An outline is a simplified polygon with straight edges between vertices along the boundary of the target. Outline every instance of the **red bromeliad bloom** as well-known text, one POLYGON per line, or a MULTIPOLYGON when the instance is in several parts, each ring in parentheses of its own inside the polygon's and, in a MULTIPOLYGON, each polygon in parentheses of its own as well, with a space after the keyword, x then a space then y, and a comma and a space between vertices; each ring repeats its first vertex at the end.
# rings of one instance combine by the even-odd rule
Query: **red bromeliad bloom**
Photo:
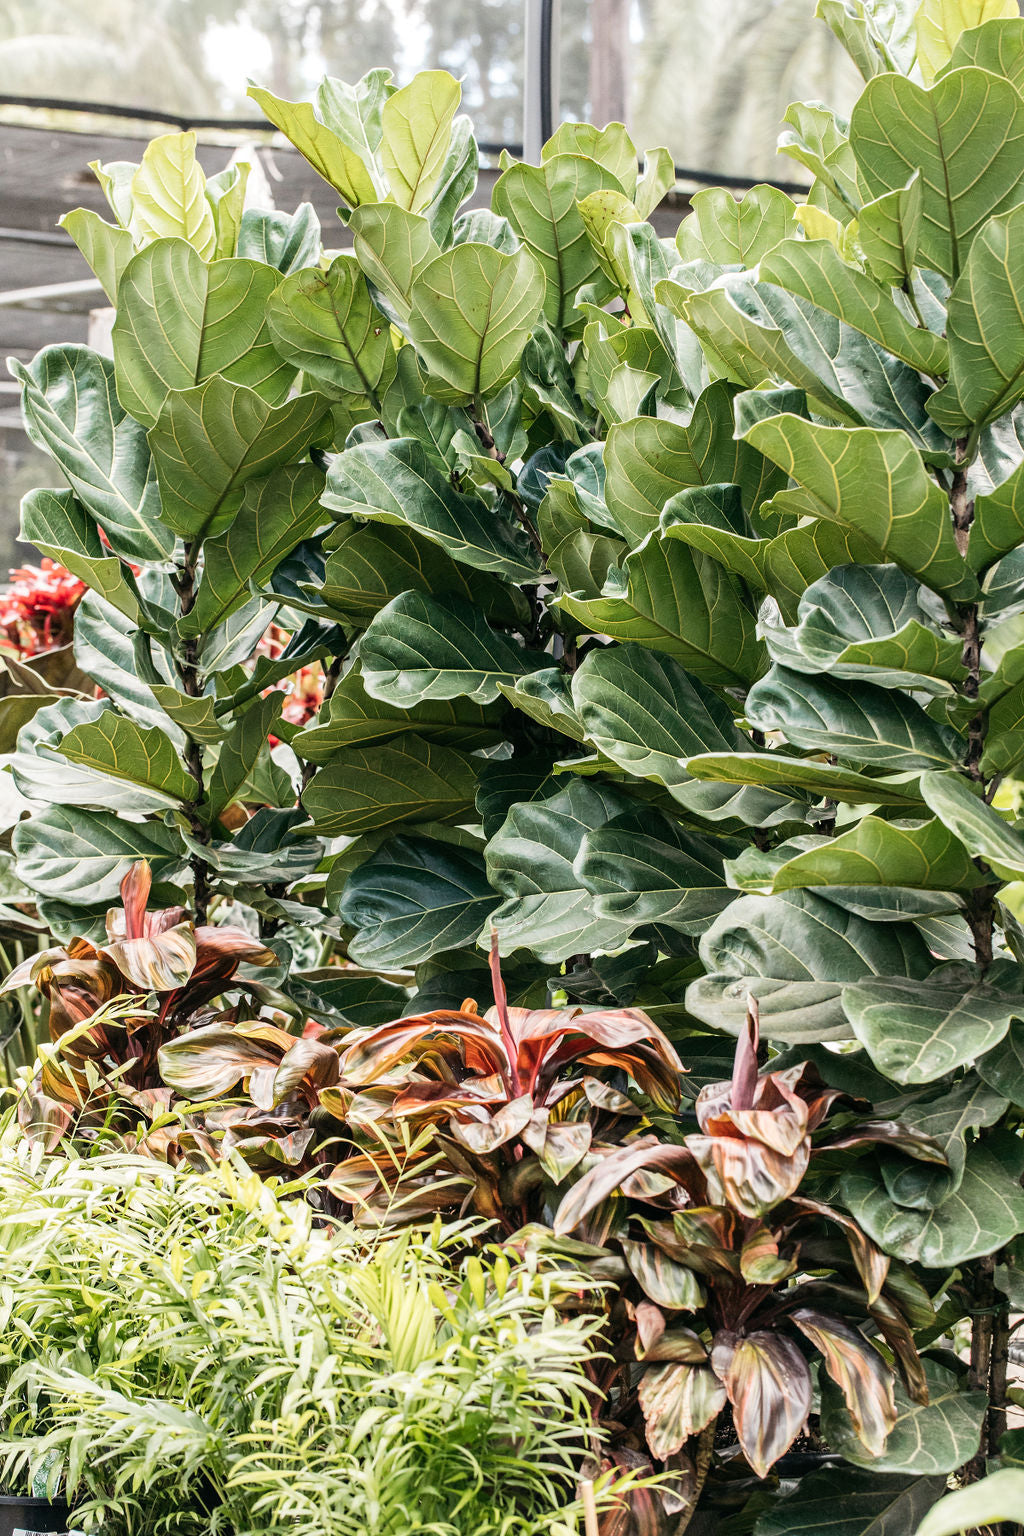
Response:
MULTIPOLYGON (((285 721, 296 726, 303 726, 316 715, 324 700, 324 674, 320 664, 314 662, 300 668, 283 682, 287 695, 281 714, 285 721)), ((290 638, 288 631, 273 623, 255 648, 257 655, 275 659, 281 656, 290 638)), ((271 734, 269 740, 271 746, 279 745, 279 738, 271 734)))
POLYGON ((25 659, 70 643, 73 611, 86 590, 85 584, 56 562, 44 556, 39 567, 25 566, 10 571, 11 585, 0 597, 0 622, 7 644, 25 659))

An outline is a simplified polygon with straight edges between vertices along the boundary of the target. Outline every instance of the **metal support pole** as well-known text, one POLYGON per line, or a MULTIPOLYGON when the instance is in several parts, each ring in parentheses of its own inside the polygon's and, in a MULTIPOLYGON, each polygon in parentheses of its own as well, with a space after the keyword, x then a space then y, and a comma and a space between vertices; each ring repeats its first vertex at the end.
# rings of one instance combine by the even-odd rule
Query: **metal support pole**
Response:
POLYGON ((543 145, 555 130, 559 121, 560 0, 525 0, 523 154, 526 162, 539 163, 543 145))

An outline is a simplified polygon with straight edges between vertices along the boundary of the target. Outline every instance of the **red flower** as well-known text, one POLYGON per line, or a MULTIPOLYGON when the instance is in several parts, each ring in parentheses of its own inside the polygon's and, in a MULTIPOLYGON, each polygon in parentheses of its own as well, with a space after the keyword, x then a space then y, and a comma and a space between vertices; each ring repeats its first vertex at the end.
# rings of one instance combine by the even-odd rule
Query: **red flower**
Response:
POLYGON ((44 556, 40 567, 24 566, 10 571, 11 585, 0 597, 0 624, 8 644, 22 657, 30 657, 70 643, 73 611, 86 590, 85 585, 59 564, 44 556))

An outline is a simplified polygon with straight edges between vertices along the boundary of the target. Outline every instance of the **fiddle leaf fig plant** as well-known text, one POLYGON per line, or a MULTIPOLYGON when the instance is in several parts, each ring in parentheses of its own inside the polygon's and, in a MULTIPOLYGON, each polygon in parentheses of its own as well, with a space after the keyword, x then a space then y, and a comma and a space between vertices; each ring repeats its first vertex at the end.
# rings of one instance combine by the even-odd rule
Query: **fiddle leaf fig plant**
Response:
MULTIPOLYGON (((766 1474, 819 1402, 822 1433, 847 1462, 828 1498, 882 1474, 902 1479, 904 1524, 923 1516, 955 1465, 973 1479, 997 1456, 1006 1425, 1008 1337, 1024 1223, 1024 823, 1019 776, 1024 758, 1024 24, 1013 5, 821 0, 818 9, 866 79, 849 122, 818 102, 790 107, 779 147, 812 179, 801 201, 774 187, 698 193, 673 240, 649 223, 674 174, 664 150, 640 158, 624 127, 562 123, 533 166, 503 155, 489 208, 478 206, 476 147, 452 78, 431 71, 399 89, 382 69, 353 86, 327 78, 311 103, 252 96, 340 198, 340 223, 323 250, 308 208, 290 216, 246 208, 243 170, 204 177, 188 134, 156 139, 139 166, 97 166, 113 222, 77 210, 66 223, 116 306, 111 357, 65 345, 15 367, 30 433, 53 456, 60 485, 26 498, 23 534, 89 586, 74 615, 74 660, 96 689, 40 695, 6 762, 30 812, 12 829, 13 873, 59 940, 103 945, 102 917, 132 863, 149 862, 156 906, 191 906, 199 928, 243 922, 277 958, 246 982, 246 1008, 158 1043, 168 1092, 243 1095, 242 1120, 286 1113, 351 1121, 347 1205, 384 1208, 374 1135, 416 1184, 406 1215, 486 1206, 515 1241, 526 1165, 551 1185, 539 1225, 609 1267, 605 1239, 695 1297, 694 1210, 741 1202, 705 1257, 733 1286, 688 1341, 627 1384, 691 1496, 709 1473, 705 1427, 725 1400, 752 1472, 766 1474), (755 1207, 734 1170, 780 1151, 746 1096, 708 1104, 753 1016, 773 1084, 806 1063, 830 1099, 819 1190, 755 1207), (564 1054, 521 1081, 537 1041, 480 1015, 493 932, 512 1019, 630 1018, 628 1046, 566 1025, 564 1054), (667 1204, 662 1246, 629 1228, 622 1201, 667 1204), (305 666, 322 673, 319 708, 297 721, 288 679, 305 666), (942 1346, 965 1321, 973 1334, 969 1367, 942 1346), (865 1264, 889 1264, 883 1291, 865 1264)), ((760 1515, 759 1535, 818 1526, 811 1479, 760 1515)), ((869 1497, 858 1536, 889 1506, 869 1497)))

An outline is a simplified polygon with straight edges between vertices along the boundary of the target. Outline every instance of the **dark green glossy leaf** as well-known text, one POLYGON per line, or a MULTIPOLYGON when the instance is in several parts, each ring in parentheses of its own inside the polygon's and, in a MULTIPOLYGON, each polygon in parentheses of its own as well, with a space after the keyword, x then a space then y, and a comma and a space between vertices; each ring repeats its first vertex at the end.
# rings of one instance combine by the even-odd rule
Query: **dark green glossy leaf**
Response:
POLYGON ((313 776, 301 799, 318 832, 327 837, 352 836, 402 822, 440 822, 464 819, 474 804, 477 776, 472 760, 450 747, 407 732, 390 742, 349 748, 313 776))

